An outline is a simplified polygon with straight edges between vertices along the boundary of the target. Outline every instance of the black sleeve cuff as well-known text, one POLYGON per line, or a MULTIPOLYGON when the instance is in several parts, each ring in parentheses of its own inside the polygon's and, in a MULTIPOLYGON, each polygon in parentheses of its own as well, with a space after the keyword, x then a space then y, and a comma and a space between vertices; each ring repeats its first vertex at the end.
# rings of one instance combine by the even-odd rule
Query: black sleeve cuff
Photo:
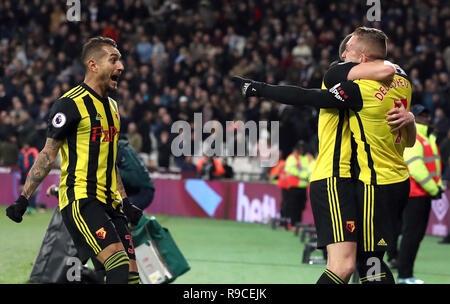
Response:
POLYGON ((344 63, 339 63, 331 67, 326 73, 324 77, 324 83, 327 88, 330 88, 339 83, 341 83, 347 81, 347 77, 350 71, 354 66, 358 65, 358 63, 350 62, 342 62, 344 63))

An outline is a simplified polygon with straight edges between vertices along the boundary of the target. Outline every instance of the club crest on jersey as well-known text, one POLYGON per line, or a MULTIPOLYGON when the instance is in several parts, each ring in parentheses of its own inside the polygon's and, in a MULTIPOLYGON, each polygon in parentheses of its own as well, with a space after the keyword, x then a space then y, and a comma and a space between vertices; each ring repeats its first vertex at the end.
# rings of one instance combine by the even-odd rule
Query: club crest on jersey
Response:
POLYGON ((346 226, 347 230, 351 231, 349 232, 354 232, 356 227, 355 225, 355 221, 346 221, 346 226))
POLYGON ((105 229, 103 228, 105 227, 102 227, 96 231, 96 234, 99 239, 105 239, 107 233, 105 229))
POLYGON ((62 113, 60 112, 56 114, 55 115, 52 120, 52 125, 56 128, 61 128, 66 122, 66 116, 62 113))

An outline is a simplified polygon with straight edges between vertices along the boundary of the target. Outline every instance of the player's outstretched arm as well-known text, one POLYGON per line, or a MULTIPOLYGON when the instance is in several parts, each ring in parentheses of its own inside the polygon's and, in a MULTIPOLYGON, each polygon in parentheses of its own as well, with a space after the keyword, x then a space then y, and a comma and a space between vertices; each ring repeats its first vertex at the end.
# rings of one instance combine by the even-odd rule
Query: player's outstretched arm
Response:
POLYGON ((270 85, 265 83, 243 78, 238 76, 233 76, 232 80, 241 91, 241 95, 246 98, 254 96, 261 97, 278 102, 298 106, 307 105, 321 108, 352 109, 356 111, 360 110, 362 106, 362 100, 360 91, 358 85, 350 81, 343 82, 332 87, 328 90, 314 89, 307 89, 302 87, 289 85, 270 85))
POLYGON ((55 163, 59 149, 62 145, 63 141, 56 140, 51 138, 47 138, 46 144, 37 157, 28 174, 21 194, 15 202, 6 209, 7 216, 16 222, 21 222, 23 214, 24 214, 28 205, 28 201, 36 189, 48 174, 53 167, 55 163))

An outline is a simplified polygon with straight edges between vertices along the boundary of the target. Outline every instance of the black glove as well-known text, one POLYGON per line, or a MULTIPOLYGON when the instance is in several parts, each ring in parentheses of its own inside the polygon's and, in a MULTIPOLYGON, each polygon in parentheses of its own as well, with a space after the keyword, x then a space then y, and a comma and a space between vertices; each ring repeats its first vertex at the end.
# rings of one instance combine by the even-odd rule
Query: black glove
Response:
POLYGON ((239 76, 233 76, 231 79, 240 90, 241 91, 241 95, 246 98, 254 96, 259 96, 259 92, 264 84, 265 83, 255 81, 250 79, 246 79, 239 76))
POLYGON ((433 196, 431 196, 432 201, 433 200, 436 200, 441 199, 443 191, 443 189, 442 188, 438 186, 439 190, 437 194, 433 196))
POLYGON ((18 223, 22 222, 22 217, 26 210, 28 206, 28 200, 25 196, 21 195, 20 195, 18 199, 11 205, 6 209, 6 215, 12 220, 18 223))
POLYGON ((133 225, 137 225, 139 221, 143 214, 142 210, 132 204, 128 199, 129 198, 125 198, 122 200, 123 204, 123 211, 126 216, 131 224, 133 225))

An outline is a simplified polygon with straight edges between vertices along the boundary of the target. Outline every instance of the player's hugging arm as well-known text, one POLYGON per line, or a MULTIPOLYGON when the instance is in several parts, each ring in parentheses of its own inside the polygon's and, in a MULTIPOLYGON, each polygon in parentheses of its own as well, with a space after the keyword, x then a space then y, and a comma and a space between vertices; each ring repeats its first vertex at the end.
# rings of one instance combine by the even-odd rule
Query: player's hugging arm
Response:
POLYGON ((29 199, 32 195, 36 189, 43 180, 54 166, 57 156, 59 150, 63 143, 63 141, 51 138, 47 138, 46 143, 44 147, 38 155, 27 176, 26 181, 23 188, 22 195, 29 199))
POLYGON ((416 139, 417 133, 414 114, 406 110, 403 104, 400 100, 395 100, 396 107, 388 111, 386 120, 388 124, 391 128, 391 133, 398 132, 401 128, 406 134, 406 147, 413 147, 415 143, 416 139))
POLYGON ((383 60, 374 60, 376 61, 362 63, 346 62, 341 62, 330 67, 324 76, 324 83, 327 88, 330 88, 339 83, 349 80, 365 79, 379 81, 388 82, 392 81, 395 71, 395 66, 391 62, 383 60))
POLYGON ((384 60, 375 60, 375 61, 357 64, 351 68, 347 76, 347 80, 366 79, 381 81, 388 81, 392 80, 395 73, 395 66, 391 62, 384 60))
POLYGON ((406 131, 406 147, 412 147, 414 146, 416 141, 417 131, 415 122, 407 124, 404 127, 406 131))

